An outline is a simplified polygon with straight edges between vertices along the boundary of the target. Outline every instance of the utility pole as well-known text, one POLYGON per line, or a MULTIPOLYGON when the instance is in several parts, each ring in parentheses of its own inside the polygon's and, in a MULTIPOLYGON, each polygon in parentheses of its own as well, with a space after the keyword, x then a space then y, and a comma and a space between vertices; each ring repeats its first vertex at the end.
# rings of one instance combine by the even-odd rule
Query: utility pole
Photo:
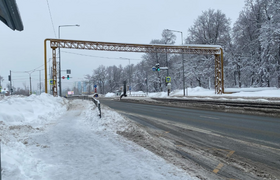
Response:
POLYGON ((38 94, 41 94, 41 70, 39 70, 39 83, 40 93, 38 94))
POLYGON ((12 95, 12 89, 13 91, 12 86, 12 82, 11 69, 10 71, 10 95, 12 95))
MULTIPOLYGON (((182 51, 182 63, 183 77, 183 95, 185 96, 186 95, 185 90, 185 77, 184 73, 185 75, 184 68, 184 57, 183 48, 182 51)), ((182 45, 183 47, 183 32, 181 31, 167 29, 170 31, 181 33, 181 37, 182 45)), ((187 91, 187 95, 188 97, 188 93, 187 91)))
POLYGON ((29 92, 30 96, 32 94, 32 90, 31 86, 32 88, 31 83, 31 73, 29 74, 30 80, 30 94, 29 92))
MULTIPOLYGON (((131 89, 131 71, 130 60, 131 59, 127 58, 120 57, 120 59, 124 59, 129 60, 129 76, 128 81, 130 82, 128 82, 130 89, 131 89)), ((130 91, 130 96, 131 94, 131 90, 130 91)))
MULTIPOLYGON (((166 67, 168 67, 168 56, 166 52, 166 67)), ((167 70, 167 76, 169 76, 169 69, 168 71, 169 67, 167 70)))
MULTIPOLYGON (((59 78, 58 76, 59 80, 58 84, 59 86, 59 94, 58 96, 62 97, 62 92, 61 77, 61 57, 60 46, 58 47, 59 55, 59 78)), ((60 28, 62 27, 66 27, 75 26, 79 27, 81 25, 75 24, 77 25, 62 25, 58 26, 58 39, 60 39, 60 28)))
MULTIPOLYGON (((159 71, 157 71, 158 73, 159 87, 159 91, 163 91, 161 89, 161 81, 159 73, 159 71)), ((158 56, 157 52, 157 48, 156 51, 156 56, 157 64, 159 64, 158 56)))

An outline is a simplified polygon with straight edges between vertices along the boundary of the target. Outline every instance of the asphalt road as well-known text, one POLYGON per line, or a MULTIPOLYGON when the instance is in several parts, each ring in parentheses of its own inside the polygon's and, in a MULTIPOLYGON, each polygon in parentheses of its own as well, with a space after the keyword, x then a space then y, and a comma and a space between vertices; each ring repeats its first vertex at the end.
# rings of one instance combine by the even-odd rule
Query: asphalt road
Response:
MULTIPOLYGON (((191 142, 205 147, 220 148, 230 150, 229 152, 234 152, 235 157, 246 159, 246 162, 253 163, 249 166, 259 166, 260 169, 269 167, 268 174, 271 169, 271 174, 280 170, 280 119, 271 117, 249 115, 200 110, 175 107, 172 107, 124 102, 118 101, 111 99, 100 99, 101 104, 105 104, 111 108, 120 112, 133 120, 146 126, 163 129, 183 138, 187 139, 191 142), (208 131, 221 135, 221 137, 207 136, 203 134, 196 132, 186 134, 174 131, 158 124, 153 123, 153 118, 161 119, 167 122, 173 122, 208 131), (145 118, 141 118, 141 116, 145 116, 145 118)), ((209 166, 203 158, 198 158, 193 160, 202 165, 209 166)), ((227 173, 225 172, 224 177, 228 177, 233 171, 227 173)), ((242 180, 247 175, 240 175, 242 180)), ((278 178, 279 174, 273 176, 278 178)), ((210 171, 212 167, 208 167, 210 171)))
POLYGON ((213 131, 220 134, 244 140, 257 142, 257 143, 273 147, 280 149, 280 119, 271 117, 249 115, 229 113, 191 109, 172 107, 142 104, 130 103, 118 101, 108 100, 101 100, 101 103, 106 105, 116 110, 122 111, 149 116, 176 122, 185 123, 191 126, 207 130, 213 131))

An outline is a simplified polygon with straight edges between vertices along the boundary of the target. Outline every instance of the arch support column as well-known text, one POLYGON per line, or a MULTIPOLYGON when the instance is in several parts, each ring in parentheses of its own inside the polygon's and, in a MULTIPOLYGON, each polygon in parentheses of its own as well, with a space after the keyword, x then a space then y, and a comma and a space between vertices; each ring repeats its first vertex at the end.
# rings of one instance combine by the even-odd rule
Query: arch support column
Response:
POLYGON ((215 54, 215 94, 222 94, 223 92, 223 70, 222 66, 221 55, 219 54, 215 54))
POLYGON ((56 64, 57 66, 56 59, 56 47, 52 47, 52 57, 53 61, 52 61, 53 63, 52 64, 53 84, 52 91, 53 89, 53 96, 57 96, 57 71, 56 64))

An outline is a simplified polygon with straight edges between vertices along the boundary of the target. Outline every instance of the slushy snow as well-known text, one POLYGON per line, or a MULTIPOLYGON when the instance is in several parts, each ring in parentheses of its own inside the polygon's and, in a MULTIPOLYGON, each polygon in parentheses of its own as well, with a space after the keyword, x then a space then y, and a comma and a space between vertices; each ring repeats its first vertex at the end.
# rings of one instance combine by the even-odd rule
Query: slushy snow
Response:
POLYGON ((124 179, 179 180, 189 180, 196 179, 185 172, 149 151, 117 134, 117 131, 124 131, 135 125, 118 114, 106 107, 102 109, 102 118, 99 118, 97 109, 92 101, 75 100, 69 101, 66 99, 45 94, 38 96, 32 95, 28 97, 15 96, 5 97, 0 101, 0 127, 1 147, 2 179, 7 180, 64 180, 79 179, 83 180, 102 179, 111 179, 115 180, 124 179))

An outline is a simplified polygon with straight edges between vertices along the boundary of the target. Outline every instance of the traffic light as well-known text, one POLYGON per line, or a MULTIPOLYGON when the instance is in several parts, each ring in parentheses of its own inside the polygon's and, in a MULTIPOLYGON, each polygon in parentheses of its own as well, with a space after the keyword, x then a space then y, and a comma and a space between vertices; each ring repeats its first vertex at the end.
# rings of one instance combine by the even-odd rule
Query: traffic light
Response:
POLYGON ((156 71, 160 71, 160 66, 158 62, 155 67, 156 67, 156 71))
POLYGON ((8 80, 11 81, 11 77, 12 76, 8 75, 8 80))
POLYGON ((67 76, 67 80, 71 79, 70 78, 68 74, 67 76))

